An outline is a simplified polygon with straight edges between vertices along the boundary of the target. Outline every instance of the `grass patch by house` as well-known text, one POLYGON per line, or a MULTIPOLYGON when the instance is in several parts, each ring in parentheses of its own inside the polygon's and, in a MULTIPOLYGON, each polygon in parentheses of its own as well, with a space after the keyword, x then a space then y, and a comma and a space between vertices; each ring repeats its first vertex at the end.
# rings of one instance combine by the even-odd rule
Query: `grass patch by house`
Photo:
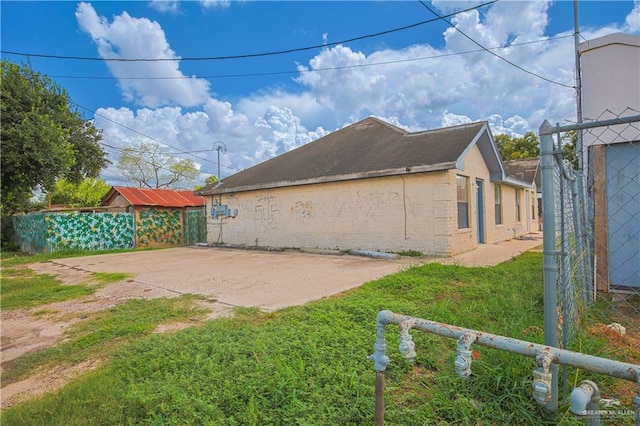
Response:
POLYGON ((95 292, 97 288, 110 283, 119 281, 129 278, 132 274, 120 273, 92 273, 90 281, 85 283, 69 285, 64 284, 54 276, 49 274, 39 274, 27 268, 7 267, 3 266, 0 276, 3 282, 0 288, 0 305, 3 310, 9 310, 32 307, 86 296, 95 292))
POLYGON ((208 310, 194 306, 194 301, 203 298, 199 296, 187 295, 175 298, 162 298, 147 300, 135 299, 116 305, 109 309, 89 314, 81 321, 74 323, 69 329, 63 342, 58 345, 27 354, 13 361, 12 367, 2 375, 3 386, 24 378, 38 369, 50 366, 71 365, 79 363, 97 355, 101 358, 107 358, 125 343, 137 340, 152 333, 158 324, 188 320, 204 314, 208 310))
POLYGON ((141 248, 137 249, 119 249, 96 251, 91 251, 71 249, 50 253, 30 254, 22 252, 16 252, 0 251, 0 260, 3 266, 6 267, 38 262, 44 262, 56 259, 84 256, 118 253, 122 253, 136 251, 140 251, 157 250, 157 248, 141 248))
POLYGON ((85 296, 92 293, 96 290, 90 286, 85 284, 71 285, 63 285, 60 280, 49 274, 36 274, 33 270, 22 268, 3 268, 1 273, 2 283, 0 290, 0 305, 3 310, 7 310, 32 307, 42 305, 48 303, 61 301, 85 296))
MULTIPOLYGON (((234 318, 220 319, 168 335, 129 334, 136 340, 115 348, 111 361, 57 392, 16 406, 1 414, 5 425, 167 424, 186 425, 213 424, 236 425, 351 425, 372 424, 374 416, 374 369, 367 356, 373 352, 376 314, 382 309, 539 343, 544 339, 539 330, 543 322, 542 253, 526 253, 513 261, 490 268, 468 268, 452 265, 429 264, 412 267, 335 297, 266 314, 253 309, 239 309, 234 318)), ((456 341, 422 332, 412 331, 417 353, 415 364, 408 364, 397 351, 398 329, 390 326, 387 333, 388 354, 391 360, 386 373, 386 421, 387 425, 476 424, 556 424, 564 413, 552 418, 532 400, 531 379, 535 363, 532 359, 482 347, 473 348, 480 354, 473 366, 473 377, 463 382, 453 371, 456 341)), ((93 337, 79 330, 77 342, 108 342, 112 337, 106 330, 93 337)), ((603 347, 585 340, 582 350, 596 355, 603 347)), ((568 415, 561 424, 581 424, 568 415)), ((124 316, 133 320, 142 313, 130 313, 124 316)))

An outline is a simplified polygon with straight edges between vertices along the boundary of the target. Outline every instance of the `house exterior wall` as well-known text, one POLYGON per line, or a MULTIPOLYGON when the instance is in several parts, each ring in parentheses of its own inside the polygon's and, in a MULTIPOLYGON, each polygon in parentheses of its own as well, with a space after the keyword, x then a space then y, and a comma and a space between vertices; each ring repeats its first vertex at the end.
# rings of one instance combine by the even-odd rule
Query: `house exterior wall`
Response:
MULTIPOLYGON (((453 231, 450 219, 455 213, 446 195, 449 184, 447 172, 426 173, 356 180, 243 192, 221 196, 221 203, 239 211, 235 218, 213 219, 210 215, 207 220, 208 241, 212 243, 221 242, 240 245, 308 248, 377 250, 397 252, 407 250, 416 250, 426 254, 439 255, 448 255, 450 248, 449 234, 453 231)), ((219 200, 215 195, 208 200, 210 209, 212 200, 219 200)))
POLYGON ((469 228, 463 229, 458 229, 457 222, 457 210, 454 210, 452 219, 453 225, 451 254, 453 255, 475 249, 478 244, 478 218, 479 209, 477 193, 477 179, 482 180, 484 192, 483 196, 484 212, 484 239, 486 244, 493 244, 522 236, 528 233, 538 230, 537 203, 536 188, 528 189, 518 188, 504 183, 500 184, 502 197, 501 203, 502 215, 502 224, 496 224, 495 189, 495 183, 490 181, 490 173, 478 148, 474 145, 464 158, 463 168, 449 171, 449 179, 451 183, 448 195, 454 208, 457 209, 457 189, 455 180, 457 175, 467 177, 469 181, 469 228), (516 191, 520 191, 520 221, 517 220, 516 209, 516 191))
POLYGON ((133 209, 129 202, 126 199, 126 198, 119 194, 117 194, 113 199, 107 206, 118 206, 118 207, 114 209, 110 209, 110 211, 121 211, 125 212, 132 211, 133 209))
MULTIPOLYGON (((466 156, 464 169, 383 177, 258 190, 209 196, 207 212, 211 212, 212 205, 218 204, 227 205, 231 212, 237 209, 237 217, 214 218, 207 214, 207 228, 208 242, 237 245, 350 250, 354 249, 393 252, 415 250, 427 255, 448 256, 477 248, 477 207, 474 187, 470 185, 470 229, 459 230, 457 222, 456 174, 468 176, 472 184, 478 177, 485 182, 485 235, 487 243, 496 243, 527 233, 525 197, 522 188, 522 222, 515 221, 515 188, 503 184, 503 225, 495 225, 494 188, 479 150, 474 146, 466 156)), ((536 208, 535 187, 530 193, 536 208)))

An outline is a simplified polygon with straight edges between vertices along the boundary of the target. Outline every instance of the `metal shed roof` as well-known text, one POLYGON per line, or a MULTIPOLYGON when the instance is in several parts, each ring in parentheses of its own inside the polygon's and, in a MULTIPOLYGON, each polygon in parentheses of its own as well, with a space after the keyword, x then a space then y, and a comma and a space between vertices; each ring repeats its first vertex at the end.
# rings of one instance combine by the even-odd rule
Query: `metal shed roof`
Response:
POLYGON ((118 194, 124 197, 130 205, 137 206, 175 207, 196 207, 205 206, 206 202, 205 197, 194 195, 193 191, 187 190, 159 189, 144 188, 124 187, 114 186, 103 198, 102 205, 109 205, 118 194))

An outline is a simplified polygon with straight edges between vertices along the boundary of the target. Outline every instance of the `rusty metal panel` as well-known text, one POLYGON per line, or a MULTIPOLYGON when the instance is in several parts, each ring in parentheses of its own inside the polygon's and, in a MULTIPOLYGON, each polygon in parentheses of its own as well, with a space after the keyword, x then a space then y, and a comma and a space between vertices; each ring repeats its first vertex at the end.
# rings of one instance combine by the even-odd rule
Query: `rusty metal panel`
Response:
POLYGON ((198 207, 207 205, 205 197, 194 195, 192 191, 188 190, 158 189, 123 187, 113 187, 113 189, 122 195, 131 205, 138 206, 173 207, 198 207))

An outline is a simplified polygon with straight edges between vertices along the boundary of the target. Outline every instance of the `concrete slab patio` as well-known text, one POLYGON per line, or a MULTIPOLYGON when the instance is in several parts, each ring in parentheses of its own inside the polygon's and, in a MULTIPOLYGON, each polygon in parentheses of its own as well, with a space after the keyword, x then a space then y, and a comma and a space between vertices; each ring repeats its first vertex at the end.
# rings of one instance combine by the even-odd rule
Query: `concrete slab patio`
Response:
POLYGON ((288 306, 298 305, 342 292, 359 286, 366 282, 397 272, 409 265, 435 261, 466 266, 491 266, 508 260, 519 254, 542 244, 541 234, 531 234, 530 239, 510 241, 494 245, 484 245, 476 250, 448 259, 401 258, 396 260, 371 258, 343 255, 326 255, 295 251, 269 252, 222 248, 191 247, 90 256, 54 260, 56 264, 91 272, 125 272, 133 274, 135 282, 150 288, 161 289, 170 294, 199 294, 216 298, 218 302, 227 306, 259 307, 264 310, 273 310, 288 306))

